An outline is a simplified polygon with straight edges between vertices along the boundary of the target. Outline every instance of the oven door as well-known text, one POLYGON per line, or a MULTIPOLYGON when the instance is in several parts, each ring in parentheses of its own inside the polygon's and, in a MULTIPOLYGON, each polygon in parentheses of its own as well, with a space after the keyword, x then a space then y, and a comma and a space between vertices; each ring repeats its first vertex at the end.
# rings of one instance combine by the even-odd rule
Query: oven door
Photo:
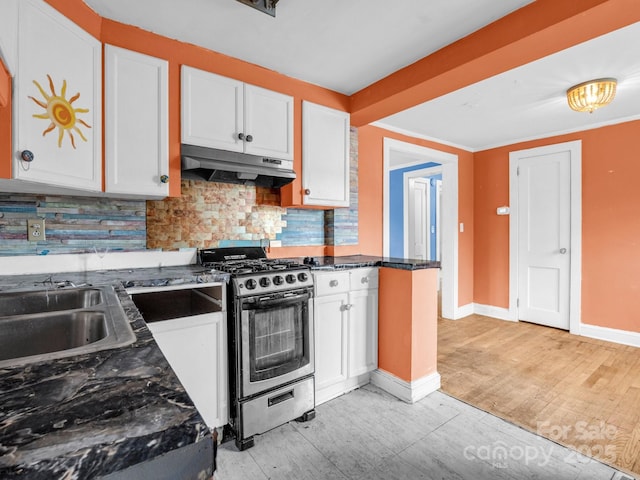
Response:
POLYGON ((239 356, 240 388, 239 397, 244 398, 285 384, 314 373, 313 307, 311 290, 303 289, 298 291, 239 299, 238 309, 240 321, 240 349, 239 356))

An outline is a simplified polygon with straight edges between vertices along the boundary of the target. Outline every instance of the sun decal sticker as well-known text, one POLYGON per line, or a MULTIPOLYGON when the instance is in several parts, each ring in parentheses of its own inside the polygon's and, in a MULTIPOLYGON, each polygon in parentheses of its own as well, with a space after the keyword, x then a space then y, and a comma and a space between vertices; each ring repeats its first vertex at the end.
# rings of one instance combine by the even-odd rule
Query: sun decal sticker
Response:
POLYGON ((67 86, 66 80, 63 80, 60 95, 57 95, 53 81, 47 73, 47 78, 49 82, 49 88, 51 93, 47 94, 40 84, 35 80, 33 82, 40 92, 44 100, 40 100, 30 96, 28 98, 32 99, 35 103, 46 110, 46 113, 36 114, 32 117, 48 120, 52 123, 42 132, 44 136, 58 127, 58 147, 61 149, 65 131, 66 131, 70 140, 72 147, 76 149, 75 139, 73 132, 77 133, 80 138, 86 142, 87 139, 77 125, 80 124, 88 128, 92 127, 76 116, 79 114, 88 113, 90 109, 80 108, 75 108, 71 105, 80 97, 80 92, 69 99, 65 99, 67 86))

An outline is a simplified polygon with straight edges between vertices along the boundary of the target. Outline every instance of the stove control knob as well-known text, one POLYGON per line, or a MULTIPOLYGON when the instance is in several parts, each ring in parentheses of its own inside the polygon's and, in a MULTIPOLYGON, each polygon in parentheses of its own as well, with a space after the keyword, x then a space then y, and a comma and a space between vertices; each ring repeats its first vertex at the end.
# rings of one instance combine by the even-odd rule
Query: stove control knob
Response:
POLYGON ((271 280, 267 277, 262 277, 259 282, 261 287, 267 287, 271 284, 271 280))
POLYGON ((276 285, 282 285, 284 281, 284 279, 281 275, 277 275, 273 277, 273 284, 276 285))
POLYGON ((300 272, 298 275, 298 279, 300 282, 304 282, 308 280, 308 276, 307 272, 300 272))
POLYGON ((257 284, 257 283, 255 279, 251 278, 252 279, 248 279, 245 283, 245 285, 247 289, 252 290, 256 288, 257 284))
POLYGON ((287 274, 286 277, 286 282, 290 284, 292 284, 296 282, 296 276, 293 274, 287 274))

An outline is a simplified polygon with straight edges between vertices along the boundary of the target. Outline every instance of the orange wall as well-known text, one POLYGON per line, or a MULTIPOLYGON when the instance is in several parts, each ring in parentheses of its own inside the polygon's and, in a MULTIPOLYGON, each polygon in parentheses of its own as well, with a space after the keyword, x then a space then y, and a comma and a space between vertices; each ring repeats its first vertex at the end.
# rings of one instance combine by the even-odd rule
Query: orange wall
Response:
POLYGON ((638 316, 640 305, 640 191, 637 184, 640 177, 640 158, 637 148, 640 120, 616 125, 507 146, 476 153, 474 175, 475 221, 483 227, 475 232, 474 249, 476 253, 474 263, 474 302, 482 304, 508 308, 509 282, 509 232, 508 217, 498 217, 495 212, 496 207, 509 204, 509 152, 569 141, 582 140, 582 146, 582 323, 629 331, 640 332, 638 316))
POLYGON ((473 302, 474 222, 473 196, 474 186, 474 170, 473 153, 429 141, 413 138, 373 126, 365 126, 358 129, 359 149, 358 153, 360 178, 359 189, 359 240, 362 253, 382 255, 383 220, 382 215, 383 204, 382 200, 383 184, 383 139, 386 137, 458 155, 458 181, 459 185, 458 206, 458 221, 465 224, 464 233, 458 233, 459 250, 458 287, 459 307, 473 302))
POLYGON ((410 271, 390 268, 381 268, 379 282, 378 361, 379 368, 408 382, 419 379, 437 371, 437 269, 427 269, 410 271))

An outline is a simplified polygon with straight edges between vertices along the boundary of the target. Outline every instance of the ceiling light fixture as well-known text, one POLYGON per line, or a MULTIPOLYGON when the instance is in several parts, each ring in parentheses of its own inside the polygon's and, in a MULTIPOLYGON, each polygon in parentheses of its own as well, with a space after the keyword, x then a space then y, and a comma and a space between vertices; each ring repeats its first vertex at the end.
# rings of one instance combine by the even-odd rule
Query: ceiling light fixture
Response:
POLYGON ((574 86, 568 89, 566 93, 568 103, 571 109, 580 112, 586 112, 593 113, 593 111, 607 105, 614 99, 616 92, 617 80, 614 78, 603 78, 592 80, 574 86))
POLYGON ((276 5, 279 0, 236 0, 244 4, 252 7, 264 13, 266 13, 273 17, 277 16, 276 15, 276 5))

